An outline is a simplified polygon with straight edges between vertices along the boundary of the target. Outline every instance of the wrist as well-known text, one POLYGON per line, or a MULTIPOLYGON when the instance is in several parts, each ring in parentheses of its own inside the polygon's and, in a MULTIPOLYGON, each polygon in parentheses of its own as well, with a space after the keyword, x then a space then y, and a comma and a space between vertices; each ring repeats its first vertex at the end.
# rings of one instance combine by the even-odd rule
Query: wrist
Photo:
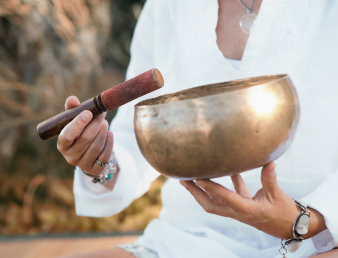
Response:
POLYGON ((282 254, 284 258, 288 251, 292 253, 296 252, 300 247, 303 239, 309 238, 320 232, 321 227, 323 226, 321 222, 321 216, 323 220, 323 218, 320 213, 312 209, 308 208, 306 203, 299 201, 294 199, 295 204, 300 211, 300 213, 297 217, 293 225, 293 237, 289 239, 281 239, 281 247, 279 250, 280 254, 282 254), (310 219, 310 215, 311 217, 313 219, 310 219))
POLYGON ((305 239, 311 238, 321 232, 327 228, 326 226, 324 217, 316 210, 311 208, 308 208, 309 211, 310 209, 311 214, 311 218, 309 227, 308 231, 309 232, 302 236, 305 239))
POLYGON ((119 170, 120 171, 118 164, 117 166, 117 169, 112 180, 108 180, 103 186, 107 188, 111 191, 112 191, 116 183, 117 178, 119 174, 119 170))
POLYGON ((112 152, 111 157, 111 158, 108 163, 104 163, 96 159, 95 163, 99 166, 103 168, 104 168, 99 175, 94 175, 89 173, 83 169, 80 168, 83 173, 87 176, 93 178, 92 181, 94 183, 100 183, 103 185, 107 183, 107 181, 111 181, 115 178, 114 177, 118 170, 117 161, 115 157, 114 152, 112 152))

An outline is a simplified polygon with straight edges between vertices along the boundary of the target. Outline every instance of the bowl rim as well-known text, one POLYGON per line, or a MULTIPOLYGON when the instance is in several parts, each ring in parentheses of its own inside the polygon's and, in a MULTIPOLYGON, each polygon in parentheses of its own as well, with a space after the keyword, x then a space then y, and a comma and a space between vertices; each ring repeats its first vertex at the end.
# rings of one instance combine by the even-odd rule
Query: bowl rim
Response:
POLYGON ((187 98, 188 99, 179 100, 171 102, 157 104, 149 105, 142 105, 142 103, 151 100, 161 97, 166 96, 172 95, 189 90, 202 87, 209 86, 230 82, 237 82, 246 81, 259 78, 280 76, 280 78, 275 79, 262 83, 246 87, 241 88, 237 88, 237 90, 241 90, 253 87, 260 86, 272 83, 278 81, 288 79, 290 79, 290 76, 286 73, 278 73, 280 74, 276 74, 257 76, 244 78, 240 79, 221 82, 202 85, 174 92, 161 95, 156 97, 143 100, 134 105, 135 109, 149 108, 151 107, 153 108, 163 106, 169 104, 188 101, 213 97, 216 95, 220 95, 235 91, 236 89, 229 91, 207 95, 199 97, 187 98))

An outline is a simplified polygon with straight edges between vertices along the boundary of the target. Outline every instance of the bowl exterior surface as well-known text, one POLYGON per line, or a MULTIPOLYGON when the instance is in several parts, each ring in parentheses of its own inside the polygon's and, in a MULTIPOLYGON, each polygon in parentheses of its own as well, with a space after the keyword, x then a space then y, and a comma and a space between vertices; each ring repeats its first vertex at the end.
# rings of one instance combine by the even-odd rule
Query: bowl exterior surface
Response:
POLYGON ((291 145, 299 121, 300 111, 298 97, 294 86, 289 76, 259 85, 207 96, 182 100, 163 104, 135 106, 134 128, 138 145, 146 160, 159 172, 167 176, 182 179, 194 179, 211 178, 236 174, 265 165, 281 156, 291 145))

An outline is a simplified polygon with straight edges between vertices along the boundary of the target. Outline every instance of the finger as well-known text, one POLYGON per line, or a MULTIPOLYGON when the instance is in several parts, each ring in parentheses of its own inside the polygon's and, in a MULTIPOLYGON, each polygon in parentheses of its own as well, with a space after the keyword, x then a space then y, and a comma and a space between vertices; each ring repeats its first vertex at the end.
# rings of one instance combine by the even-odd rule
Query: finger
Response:
POLYGON ((76 118, 65 126, 58 137, 57 143, 57 147, 60 152, 63 153, 69 150, 69 149, 73 144, 78 135, 82 132, 86 125, 91 121, 92 117, 92 113, 89 111, 83 111, 83 112, 79 114, 76 118))
MULTIPOLYGON (((106 164, 110 161, 113 150, 113 134, 110 130, 109 132, 108 130, 106 138, 106 142, 103 150, 100 154, 97 159, 105 164, 106 164)), ((101 173, 102 173, 102 168, 95 163, 94 162, 93 169, 93 173, 97 175, 101 173)))
MULTIPOLYGON (((87 150, 79 161, 78 164, 79 167, 87 171, 91 171, 93 169, 93 165, 96 160, 97 159, 104 148, 106 140, 107 133, 108 127, 108 122, 105 121, 107 120, 104 120, 95 138, 87 150)), ((96 166, 102 169, 100 170, 103 170, 100 166, 96 166)))
MULTIPOLYGON (((211 193, 204 191, 208 196, 209 198, 213 200, 217 200, 218 202, 218 199, 211 195, 211 193)), ((202 188, 202 190, 203 190, 203 189, 202 188)))
POLYGON ((244 197, 248 197, 250 198, 252 197, 249 190, 246 185, 243 179, 240 174, 236 174, 236 175, 231 176, 231 179, 233 183, 236 193, 244 197))
POLYGON ((275 171, 276 166, 277 165, 273 162, 269 164, 265 166, 264 166, 261 172, 261 180, 263 188, 263 189, 269 196, 274 198, 275 197, 278 195, 279 191, 279 187, 277 183, 277 175, 275 171))
POLYGON ((71 147, 67 152, 67 156, 68 155, 79 161, 88 149, 89 147, 96 137, 106 114, 107 113, 103 113, 99 115, 98 115, 94 118, 92 120, 83 130, 79 136, 77 138, 74 143, 71 147))
POLYGON ((233 211, 228 207, 223 205, 217 201, 211 199, 200 187, 196 186, 194 182, 192 181, 182 181, 181 179, 180 183, 192 194, 195 199, 202 207, 206 212, 210 213, 224 216, 228 217, 232 217, 233 215, 233 211))
POLYGON ((243 197, 236 193, 228 189, 221 185, 209 180, 196 180, 196 185, 202 188, 216 198, 222 203, 228 206, 236 212, 237 211, 241 211, 245 209, 247 209, 247 201, 243 197))
POLYGON ((67 110, 74 107, 79 105, 80 103, 79 99, 75 96, 72 96, 68 97, 65 103, 65 110, 67 110))

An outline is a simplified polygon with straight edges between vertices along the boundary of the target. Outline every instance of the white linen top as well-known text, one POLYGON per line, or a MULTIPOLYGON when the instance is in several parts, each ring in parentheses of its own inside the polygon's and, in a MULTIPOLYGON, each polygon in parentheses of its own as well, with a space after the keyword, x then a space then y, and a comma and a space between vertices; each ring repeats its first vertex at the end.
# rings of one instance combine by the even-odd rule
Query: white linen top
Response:
MULTIPOLYGON (((77 215, 101 217, 118 213, 148 190, 152 181, 159 175, 146 161, 140 152, 136 142, 133 126, 134 105, 144 99, 201 85, 255 76, 283 73, 289 74, 295 84, 300 97, 301 107, 301 115, 299 127, 292 145, 284 155, 276 161, 279 186, 291 197, 303 200, 324 215, 328 229, 309 240, 305 240, 299 250, 293 254, 288 253, 287 257, 309 257, 321 251, 329 250, 338 245, 338 84, 337 80, 338 56, 338 1, 328 0, 315 1, 307 0, 264 0, 262 4, 254 27, 248 41, 238 70, 234 68, 217 47, 215 30, 218 18, 218 0, 148 0, 139 19, 135 32, 131 49, 132 56, 127 75, 128 79, 152 68, 158 68, 164 76, 165 86, 161 89, 145 96, 121 107, 111 125, 114 136, 114 150, 121 170, 113 191, 109 191, 99 184, 94 184, 77 169, 75 173, 74 188, 77 215)), ((280 240, 232 219, 206 213, 185 188, 175 179, 169 179, 162 188, 162 196, 163 206, 159 218, 151 222, 137 242, 158 252, 161 258, 186 257, 231 257, 279 257, 280 240)), ((241 174, 253 195, 261 188, 260 168, 241 174)), ((232 190, 234 188, 229 177, 222 177, 213 180, 232 190)))
POLYGON ((240 67, 241 61, 242 60, 236 60, 228 58, 225 58, 233 67, 234 68, 238 71, 240 67))

